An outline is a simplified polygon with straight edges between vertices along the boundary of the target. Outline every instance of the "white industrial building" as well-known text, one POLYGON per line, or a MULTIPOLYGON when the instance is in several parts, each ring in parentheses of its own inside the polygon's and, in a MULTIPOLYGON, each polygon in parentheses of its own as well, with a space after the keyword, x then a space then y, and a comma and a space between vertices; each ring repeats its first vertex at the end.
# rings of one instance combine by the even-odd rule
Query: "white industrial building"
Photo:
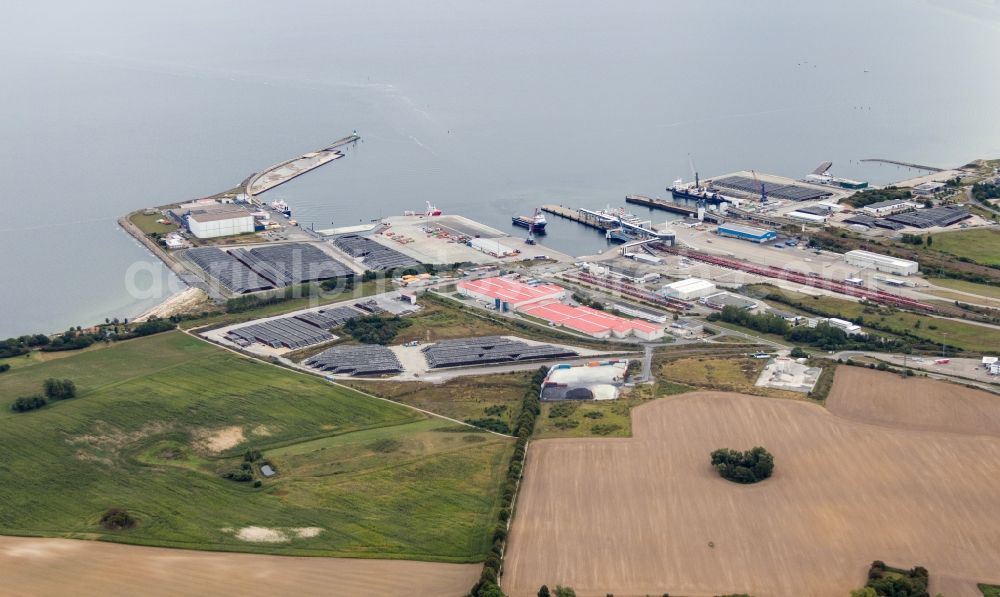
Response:
POLYGON ((829 325, 843 330, 849 334, 853 334, 861 332, 862 328, 859 326, 847 320, 836 318, 818 318, 814 319, 808 319, 808 327, 815 327, 820 323, 825 323, 829 325))
POLYGON ((667 313, 661 311, 655 310, 624 302, 618 302, 609 304, 611 309, 620 313, 626 315, 642 319, 656 323, 666 323, 667 319, 667 313))
POLYGON ((591 274, 605 276, 614 278, 635 284, 640 284, 657 280, 661 277, 660 273, 652 271, 644 271, 634 268, 624 267, 620 267, 608 264, 604 264, 584 263, 582 267, 591 274))
POLYGON ((845 261, 850 265, 863 268, 871 268, 875 270, 896 275, 906 276, 917 273, 920 265, 914 261, 908 260, 861 250, 853 250, 845 253, 845 261))
POLYGON ((916 208, 917 204, 912 202, 900 199, 894 199, 873 203, 861 208, 861 211, 875 217, 881 217, 911 210, 916 208))
POLYGON ((717 288, 715 284, 706 280, 695 278, 689 278, 664 285, 658 292, 660 294, 666 297, 684 300, 693 300, 713 294, 717 292, 717 288))
POLYGON ((196 210, 187 215, 187 221, 188 227, 192 234, 198 238, 204 239, 235 235, 254 232, 255 228, 254 217, 250 212, 242 209, 215 209, 211 210, 196 210))
POLYGON ((495 257, 504 257, 516 254, 516 250, 502 243, 497 239, 477 238, 473 238, 468 241, 467 245, 482 252, 495 257))
POLYGON ((787 217, 803 221, 821 224, 826 222, 827 216, 802 211, 796 210, 786 214, 787 217))

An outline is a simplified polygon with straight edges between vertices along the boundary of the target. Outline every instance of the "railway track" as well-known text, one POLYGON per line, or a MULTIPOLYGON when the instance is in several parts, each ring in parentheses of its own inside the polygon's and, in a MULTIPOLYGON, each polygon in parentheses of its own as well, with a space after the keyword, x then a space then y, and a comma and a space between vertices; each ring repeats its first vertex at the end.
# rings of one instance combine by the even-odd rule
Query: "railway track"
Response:
POLYGON ((826 279, 806 275, 790 270, 773 266, 763 266, 735 259, 707 254, 689 249, 680 249, 662 244, 657 244, 653 247, 663 252, 675 254, 725 268, 776 279, 785 280, 866 300, 877 303, 934 313, 938 310, 935 306, 902 296, 879 290, 869 290, 826 279))
POLYGON ((584 272, 573 274, 566 274, 564 277, 591 285, 615 291, 627 297, 662 307, 673 312, 682 313, 692 310, 694 306, 690 302, 664 297, 629 284, 595 276, 584 272))

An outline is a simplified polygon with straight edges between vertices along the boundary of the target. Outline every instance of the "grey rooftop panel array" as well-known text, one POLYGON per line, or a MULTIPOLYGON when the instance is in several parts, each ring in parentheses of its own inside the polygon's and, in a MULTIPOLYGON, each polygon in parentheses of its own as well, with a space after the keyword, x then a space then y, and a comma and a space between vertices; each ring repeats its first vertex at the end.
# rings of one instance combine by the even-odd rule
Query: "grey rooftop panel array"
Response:
POLYGON ((333 242, 337 247, 353 257, 361 260, 367 269, 375 271, 380 271, 401 268, 413 267, 419 265, 418 261, 400 252, 380 244, 368 238, 356 235, 346 235, 336 238, 333 242))
POLYGON ((233 329, 226 334, 226 338, 241 346, 247 346, 255 342, 261 343, 274 348, 284 348, 296 349, 331 340, 336 337, 327 331, 295 317, 285 317, 256 324, 252 324, 233 329))
POLYGON ((761 190, 762 183, 769 198, 783 199, 794 201, 801 201, 820 198, 831 195, 829 191, 793 184, 782 184, 763 181, 757 182, 749 177, 735 175, 712 180, 712 185, 720 188, 734 190, 757 196, 761 190))
POLYGON ((292 284, 353 275, 353 271, 344 264, 334 259, 319 248, 308 244, 294 243, 259 247, 248 251, 258 263, 264 263, 280 275, 286 284, 292 284))
POLYGON ((938 207, 888 216, 884 219, 897 223, 918 228, 928 228, 936 226, 948 226, 971 217, 970 213, 962 208, 947 206, 938 207))
POLYGON ((237 293, 244 293, 273 288, 273 284, 252 270, 229 254, 215 247, 202 247, 185 250, 184 255, 213 278, 231 291, 237 293))
POLYGON ((341 326, 348 321, 362 316, 364 314, 359 311, 350 307, 337 307, 330 309, 325 309, 303 313, 293 317, 316 327, 327 330, 341 326))
POLYGON ((366 345, 364 346, 336 346, 303 361, 305 365, 315 369, 335 374, 368 375, 399 373, 404 369, 395 354, 388 347, 377 345, 366 345))
POLYGON ((483 337, 444 341, 428 346, 423 349, 428 365, 432 368, 484 364, 521 362, 541 359, 564 358, 578 356, 577 351, 550 345, 530 345, 522 341, 514 340, 500 336, 483 337))

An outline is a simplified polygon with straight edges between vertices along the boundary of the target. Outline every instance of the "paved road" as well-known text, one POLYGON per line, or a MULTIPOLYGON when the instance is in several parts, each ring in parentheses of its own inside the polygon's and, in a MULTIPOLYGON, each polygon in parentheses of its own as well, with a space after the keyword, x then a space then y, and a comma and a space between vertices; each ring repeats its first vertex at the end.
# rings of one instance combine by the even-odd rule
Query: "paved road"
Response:
POLYGON ((901 354, 858 351, 842 351, 824 356, 828 358, 839 359, 866 357, 882 361, 895 366, 903 366, 926 373, 928 377, 948 381, 956 381, 994 393, 1000 393, 1000 378, 990 375, 983 369, 974 365, 964 367, 958 364, 967 361, 971 362, 973 359, 952 358, 950 365, 933 365, 934 357, 905 355, 901 354))

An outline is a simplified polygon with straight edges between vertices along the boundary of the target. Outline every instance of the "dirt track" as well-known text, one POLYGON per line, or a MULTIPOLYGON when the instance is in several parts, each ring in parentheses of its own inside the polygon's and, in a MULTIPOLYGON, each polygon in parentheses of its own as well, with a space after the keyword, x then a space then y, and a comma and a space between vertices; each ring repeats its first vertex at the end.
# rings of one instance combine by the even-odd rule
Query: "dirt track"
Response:
POLYGON ((479 577, 482 567, 476 564, 445 564, 405 561, 267 556, 154 548, 88 541, 0 537, 0 594, 21 596, 198 595, 326 595, 349 596, 426 595, 464 595, 479 577))
MULTIPOLYGON (((699 392, 656 401, 633 410, 634 439, 541 440, 532 444, 507 556, 503 587, 512 596, 534 595, 541 583, 572 585, 580 596, 653 594, 708 595, 745 591, 758 597, 800 595, 841 597, 864 583, 867 566, 876 558, 898 566, 924 565, 931 571, 932 589, 951 596, 978 596, 975 581, 1000 583, 1000 474, 1000 438, 889 428, 833 415, 819 406, 794 401, 711 392, 699 392), (718 447, 747 448, 760 443, 775 454, 776 475, 759 485, 741 486, 722 480, 708 464, 709 452, 718 447)), ((853 391, 885 392, 889 386, 839 375, 837 384, 854 384, 853 391)), ((940 397, 936 384, 909 379, 907 396, 919 396, 925 387, 940 397)), ((967 423, 940 418, 947 429, 955 429, 967 423)))

